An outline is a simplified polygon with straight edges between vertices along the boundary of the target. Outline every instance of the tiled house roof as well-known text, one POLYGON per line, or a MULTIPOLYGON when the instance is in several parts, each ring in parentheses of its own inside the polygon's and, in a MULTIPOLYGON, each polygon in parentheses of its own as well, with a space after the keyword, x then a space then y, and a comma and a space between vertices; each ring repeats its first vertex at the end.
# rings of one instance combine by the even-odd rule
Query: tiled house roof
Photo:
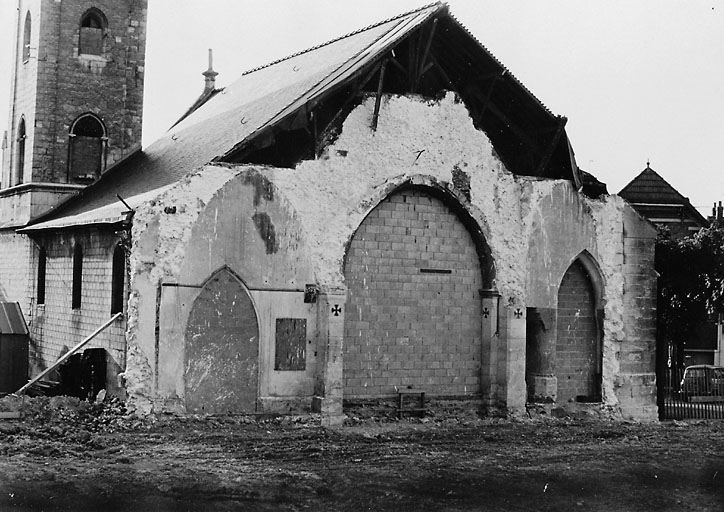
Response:
POLYGON ((624 187, 618 194, 630 203, 685 204, 689 202, 687 198, 682 195, 654 170, 647 166, 641 173, 624 187))
POLYGON ((662 218, 677 218, 681 220, 685 220, 699 228, 708 226, 708 221, 690 203, 689 199, 682 195, 661 176, 647 165, 645 169, 622 189, 618 195, 622 197, 628 202, 643 216, 654 222, 662 218))

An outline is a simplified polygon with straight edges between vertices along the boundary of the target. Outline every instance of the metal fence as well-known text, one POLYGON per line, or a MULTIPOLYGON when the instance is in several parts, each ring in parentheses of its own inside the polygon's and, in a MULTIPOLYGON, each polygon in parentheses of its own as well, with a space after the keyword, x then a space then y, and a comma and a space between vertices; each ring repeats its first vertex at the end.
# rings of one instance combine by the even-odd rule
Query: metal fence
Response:
POLYGON ((724 419, 724 368, 705 365, 696 365, 685 368, 667 368, 660 373, 659 400, 659 411, 660 419, 724 419))

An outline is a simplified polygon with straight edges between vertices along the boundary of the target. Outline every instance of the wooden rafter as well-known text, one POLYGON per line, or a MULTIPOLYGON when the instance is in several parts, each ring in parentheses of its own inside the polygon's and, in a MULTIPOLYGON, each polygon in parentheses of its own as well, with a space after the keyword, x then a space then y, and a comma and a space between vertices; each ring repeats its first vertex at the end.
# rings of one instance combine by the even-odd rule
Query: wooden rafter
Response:
POLYGON ((359 95, 362 90, 377 72, 380 70, 382 63, 378 62, 360 81, 351 94, 349 94, 330 121, 329 121, 321 132, 315 144, 318 152, 321 147, 321 143, 329 136, 331 131, 339 119, 343 116, 346 109, 359 95))
POLYGON ((567 118, 562 116, 558 118, 558 125, 556 131, 543 156, 539 164, 535 176, 542 176, 551 159, 556 148, 563 134, 567 122, 567 118))
POLYGON ((504 69, 501 73, 497 73, 492 76, 492 82, 489 87, 480 113, 479 114, 481 118, 484 115, 485 111, 490 103, 493 91, 494 91, 496 84, 503 80, 503 78, 506 72, 504 69))
POLYGON ((520 128, 491 101, 486 108, 499 119, 530 148, 535 151, 539 151, 540 149, 538 143, 529 136, 520 128))
POLYGON ((435 55, 430 55, 429 57, 431 61, 435 68, 441 76, 443 80, 444 80, 450 91, 456 91, 457 89, 445 71, 443 67, 442 67, 434 56, 435 55))
MULTIPOLYGON (((412 84, 412 93, 416 92, 422 77, 434 64, 428 62, 428 58, 438 22, 437 18, 433 20, 424 50, 417 60, 416 74, 414 82, 412 84)), ((422 37, 422 33, 420 33, 420 37, 422 37)))
POLYGON ((387 60, 382 62, 380 70, 375 102, 374 111, 372 121, 372 130, 376 131, 377 126, 379 117, 379 113, 381 101, 382 91, 384 83, 384 77, 387 64, 387 60))
POLYGON ((408 74, 408 70, 393 56, 387 59, 391 63, 400 70, 403 74, 407 75, 408 74))
POLYGON ((482 73, 472 76, 465 80, 465 85, 471 84, 484 83, 491 79, 496 78, 504 77, 507 73, 506 68, 501 70, 497 70, 492 72, 488 72, 482 73))
MULTIPOLYGON (((410 36, 407 40, 408 50, 408 62, 407 69, 408 71, 407 82, 409 85, 410 89, 412 89, 412 84, 414 83, 416 70, 417 66, 416 65, 415 58, 417 54, 417 46, 414 37, 410 36)), ((410 90, 411 93, 415 91, 410 90)))

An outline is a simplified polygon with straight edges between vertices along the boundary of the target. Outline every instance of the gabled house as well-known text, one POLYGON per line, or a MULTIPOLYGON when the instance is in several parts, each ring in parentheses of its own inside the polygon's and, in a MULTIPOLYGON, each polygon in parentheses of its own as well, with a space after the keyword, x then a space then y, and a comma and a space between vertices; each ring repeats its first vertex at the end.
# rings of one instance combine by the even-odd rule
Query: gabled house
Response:
MULTIPOLYGON (((646 163, 647 167, 635 178, 624 187, 619 193, 636 211, 659 229, 663 229, 666 236, 676 239, 692 236, 702 229, 709 226, 710 222, 680 193, 646 163)), ((681 346, 668 347, 667 363, 675 367, 697 364, 717 364, 721 362, 719 324, 702 309, 693 323, 696 327, 689 334, 689 338, 681 341, 681 346)), ((715 205, 712 218, 722 217, 715 205)), ((663 342, 659 346, 666 346, 663 342)))
POLYGON ((117 162, 75 196, 14 230, 11 236, 27 241, 27 257, 32 273, 24 306, 30 319, 35 361, 40 368, 118 311, 125 313, 101 339, 133 405, 142 411, 169 409, 188 412, 318 411, 339 419, 345 399, 374 400, 389 398, 401 388, 423 389, 431 399, 463 399, 473 406, 519 414, 531 401, 597 407, 629 418, 656 419, 654 358, 655 278, 653 270, 654 229, 620 198, 603 194, 597 199, 586 196, 562 117, 554 115, 457 21, 443 3, 434 3, 247 72, 224 90, 216 90, 210 65, 203 95, 161 139, 117 162))
POLYGON ((708 220, 680 193, 646 163, 647 167, 617 194, 623 198, 642 216, 658 227, 665 228, 672 237, 678 238, 692 235, 704 227, 710 226, 708 220))

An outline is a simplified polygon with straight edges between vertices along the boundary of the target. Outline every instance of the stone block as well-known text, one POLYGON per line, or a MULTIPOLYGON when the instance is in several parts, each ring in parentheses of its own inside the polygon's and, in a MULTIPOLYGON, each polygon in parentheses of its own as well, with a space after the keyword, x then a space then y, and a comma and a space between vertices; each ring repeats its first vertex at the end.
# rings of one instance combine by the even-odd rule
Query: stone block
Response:
POLYGON ((528 394, 529 400, 533 402, 546 403, 556 402, 557 398, 557 388, 558 386, 557 377, 553 375, 530 375, 527 380, 528 382, 528 394))

